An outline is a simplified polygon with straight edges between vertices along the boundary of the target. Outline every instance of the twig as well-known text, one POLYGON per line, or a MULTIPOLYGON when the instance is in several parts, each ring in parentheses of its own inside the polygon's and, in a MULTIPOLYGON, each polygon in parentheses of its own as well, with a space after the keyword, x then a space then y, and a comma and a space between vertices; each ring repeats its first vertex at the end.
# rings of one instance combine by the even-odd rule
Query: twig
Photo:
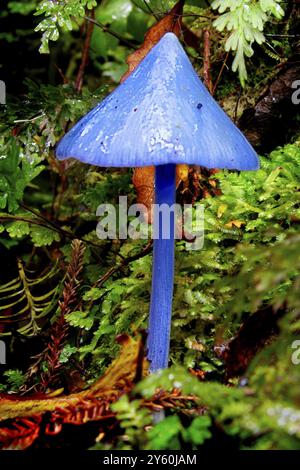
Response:
POLYGON ((59 232, 62 231, 64 232, 57 224, 51 221, 44 216, 28 206, 21 202, 20 204, 19 202, 20 207, 21 207, 25 210, 31 213, 37 217, 45 222, 46 224, 51 226, 54 230, 59 232))
POLYGON ((79 280, 80 274, 83 268, 83 259, 85 248, 82 242, 78 240, 73 240, 72 245, 72 254, 70 263, 67 270, 62 297, 62 299, 59 303, 60 314, 58 318, 51 328, 50 339, 46 349, 37 357, 37 361, 30 369, 36 372, 37 368, 42 369, 43 363, 46 362, 47 367, 45 372, 42 371, 41 382, 37 385, 36 389, 41 392, 46 392, 49 387, 53 388, 57 385, 62 366, 60 362, 60 355, 65 345, 68 332, 69 326, 65 319, 66 315, 70 312, 77 299, 77 292, 79 285, 79 280))
POLYGON ((0 217, 0 220, 5 218, 9 219, 14 218, 17 220, 22 220, 31 223, 43 226, 47 228, 51 229, 72 240, 77 239, 85 243, 95 247, 99 248, 99 245, 89 240, 85 240, 85 239, 74 234, 73 233, 63 229, 58 225, 52 221, 42 215, 33 209, 30 208, 23 203, 19 203, 20 207, 29 212, 30 212, 38 218, 44 221, 44 224, 40 222, 36 221, 32 219, 27 219, 15 216, 11 216, 9 215, 4 217, 0 217))
POLYGON ((158 22, 159 18, 156 14, 152 9, 149 4, 148 4, 146 0, 143 0, 143 2, 145 6, 148 10, 150 13, 151 14, 152 14, 158 22))
POLYGON ((137 49, 137 47, 129 41, 128 40, 124 38, 116 32, 113 31, 109 28, 98 21, 95 20, 89 17, 84 17, 86 20, 92 23, 96 26, 99 27, 105 32, 111 35, 119 40, 122 44, 127 46, 133 49, 137 49))
MULTIPOLYGON (((87 240, 73 233, 63 229, 59 226, 45 217, 34 210, 28 207, 24 203, 19 203, 20 207, 30 212, 34 215, 41 220, 37 220, 29 218, 23 216, 19 216, 10 214, 0 215, 0 222, 11 221, 13 220, 25 222, 47 228, 61 234, 63 236, 72 240, 76 239, 81 241, 88 245, 89 245, 99 249, 100 245, 90 240, 87 240)), ((123 261, 127 260, 120 254, 116 252, 116 256, 120 257, 123 261)))
POLYGON ((211 75, 211 71, 210 50, 210 31, 207 29, 205 29, 204 32, 204 82, 206 86, 210 92, 211 94, 213 91, 211 75))
POLYGON ((33 122, 38 119, 43 117, 44 115, 45 117, 45 113, 43 111, 42 113, 30 119, 21 119, 13 121, 14 123, 15 124, 31 122, 33 122))
POLYGON ((266 37, 276 37, 289 38, 293 38, 300 37, 300 34, 265 34, 266 37))
MULTIPOLYGON (((92 35, 94 27, 94 23, 90 21, 87 25, 87 31, 83 50, 81 63, 78 72, 75 84, 75 89, 79 94, 82 88, 83 80, 85 70, 88 63, 89 56, 89 52, 91 40, 92 35)), ((94 19, 95 15, 94 8, 91 12, 90 17, 92 19, 94 19)))
MULTIPOLYGON (((123 258, 121 262, 115 266, 111 268, 93 284, 93 288, 97 287, 98 288, 102 287, 105 282, 113 275, 120 270, 131 263, 132 262, 145 256, 151 252, 152 248, 152 239, 141 251, 135 255, 131 256, 127 258, 123 258)), ((90 311, 93 305, 94 301, 92 299, 89 303, 87 310, 90 311)))
POLYGON ((152 248, 152 239, 143 249, 143 250, 135 255, 123 259, 120 263, 115 266, 111 268, 99 279, 98 279, 94 285, 94 287, 100 287, 114 274, 125 267, 132 262, 145 256, 151 252, 152 248))
POLYGON ((68 80, 63 73, 60 67, 58 67, 55 63, 54 66, 58 72, 63 81, 63 84, 67 84, 68 82, 68 80))
POLYGON ((226 66, 227 61, 229 56, 229 52, 228 51, 224 60, 218 76, 216 81, 214 85, 212 90, 212 94, 214 95, 217 87, 222 75, 224 70, 226 66))
POLYGON ((210 20, 211 20, 217 17, 216 15, 210 15, 212 16, 197 14, 190 12, 191 13, 187 12, 186 12, 181 15, 183 17, 187 17, 204 18, 210 20))
POLYGON ((238 94, 238 98, 236 103, 234 115, 234 123, 238 122, 237 121, 237 119, 238 109, 241 97, 241 89, 238 94))
POLYGON ((59 232, 59 230, 52 228, 54 227, 49 227, 49 225, 40 221, 24 217, 11 215, 12 214, 9 214, 5 215, 1 215, 0 217, 0 221, 2 222, 15 220, 16 221, 20 221, 45 227, 51 229, 55 230, 55 231, 59 232))

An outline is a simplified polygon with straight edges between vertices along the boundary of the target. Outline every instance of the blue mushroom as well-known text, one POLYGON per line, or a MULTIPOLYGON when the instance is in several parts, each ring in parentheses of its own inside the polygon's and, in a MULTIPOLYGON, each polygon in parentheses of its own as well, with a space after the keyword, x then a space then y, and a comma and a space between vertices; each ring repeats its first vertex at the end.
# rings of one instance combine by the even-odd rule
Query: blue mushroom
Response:
MULTIPOLYGON (((155 203, 172 206, 175 202, 175 164, 194 164, 210 168, 245 170, 255 170, 259 168, 259 160, 254 150, 246 139, 210 94, 199 78, 178 39, 173 33, 167 33, 151 50, 129 77, 98 105, 78 122, 60 141, 56 150, 57 158, 62 160, 71 157, 90 164, 107 167, 138 167, 155 165, 156 169, 155 180, 155 203)), ((173 289, 174 265, 174 225, 171 214, 169 238, 164 240, 160 225, 158 229, 158 238, 154 240, 153 251, 153 269, 148 341, 148 356, 151 372, 167 367, 168 362, 173 289)))

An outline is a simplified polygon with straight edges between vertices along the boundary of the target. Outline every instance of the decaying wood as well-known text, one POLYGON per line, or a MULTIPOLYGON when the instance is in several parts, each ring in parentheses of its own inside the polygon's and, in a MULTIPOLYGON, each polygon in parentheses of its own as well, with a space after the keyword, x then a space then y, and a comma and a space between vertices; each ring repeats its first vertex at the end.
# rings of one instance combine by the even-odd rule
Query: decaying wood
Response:
POLYGON ((238 124, 240 128, 254 147, 261 152, 270 152, 279 145, 285 145, 293 133, 298 131, 299 127, 299 123, 297 120, 300 105, 295 105, 292 100, 292 96, 295 91, 292 85, 295 81, 300 79, 300 54, 290 60, 278 74, 262 95, 259 98, 254 108, 246 109, 242 115, 238 124))

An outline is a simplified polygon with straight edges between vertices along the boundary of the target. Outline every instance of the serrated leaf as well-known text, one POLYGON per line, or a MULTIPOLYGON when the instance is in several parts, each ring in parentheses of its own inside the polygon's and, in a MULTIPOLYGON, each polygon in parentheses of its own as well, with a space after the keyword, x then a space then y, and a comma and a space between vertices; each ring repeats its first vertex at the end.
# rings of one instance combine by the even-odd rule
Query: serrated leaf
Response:
POLYGON ((16 221, 6 224, 6 229, 10 236, 10 237, 15 238, 21 238, 26 235, 30 234, 30 227, 28 222, 22 221, 16 221))
POLYGON ((63 349, 61 353, 59 358, 59 362, 62 364, 68 363, 70 358, 73 354, 77 352, 77 348, 74 346, 72 347, 71 345, 67 344, 63 349))
POLYGON ((92 300, 98 300, 104 293, 103 289, 93 287, 83 295, 83 300, 87 301, 92 300))
POLYGON ((88 315, 90 314, 89 313, 81 311, 74 311, 66 316, 66 319, 71 326, 82 328, 88 331, 92 328, 94 321, 93 317, 88 315))
POLYGON ((37 225, 32 225, 30 232, 30 236, 33 243, 36 247, 40 247, 50 245, 54 242, 59 242, 60 238, 59 234, 54 230, 52 230, 46 227, 37 225))

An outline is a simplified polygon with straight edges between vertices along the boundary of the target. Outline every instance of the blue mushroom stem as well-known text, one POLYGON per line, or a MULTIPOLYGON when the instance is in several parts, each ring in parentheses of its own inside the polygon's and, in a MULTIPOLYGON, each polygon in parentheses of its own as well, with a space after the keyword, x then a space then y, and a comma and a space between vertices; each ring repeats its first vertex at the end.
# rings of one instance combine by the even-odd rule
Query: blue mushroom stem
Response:
POLYGON ((166 205, 170 207, 175 203, 176 191, 176 164, 164 164, 156 167, 155 180, 155 205, 153 227, 154 236, 153 253, 152 284, 150 311, 148 334, 148 358, 150 362, 150 373, 168 367, 170 335, 171 324, 174 272, 175 230, 175 211, 166 211, 165 216, 168 220, 164 219, 161 205, 166 205))

